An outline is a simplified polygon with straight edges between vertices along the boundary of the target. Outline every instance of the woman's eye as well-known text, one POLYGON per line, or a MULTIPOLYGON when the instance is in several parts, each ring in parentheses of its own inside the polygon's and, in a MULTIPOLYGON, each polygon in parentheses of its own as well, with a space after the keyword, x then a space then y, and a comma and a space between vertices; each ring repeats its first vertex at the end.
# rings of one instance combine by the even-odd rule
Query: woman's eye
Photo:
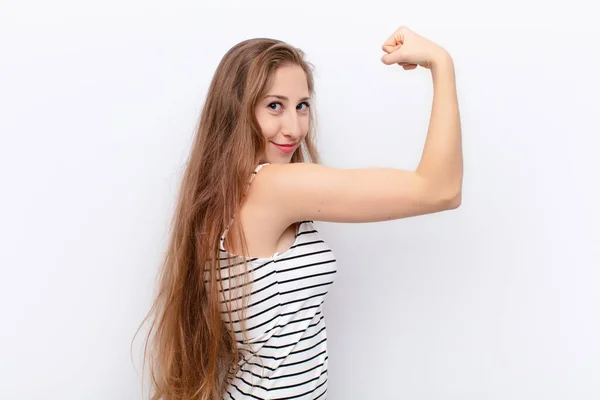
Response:
POLYGON ((275 111, 279 111, 278 110, 277 106, 281 106, 281 104, 277 102, 273 102, 268 105, 268 107, 275 111))
POLYGON ((308 110, 310 107, 309 103, 305 102, 300 103, 297 107, 297 109, 302 110, 302 106, 305 105, 304 110, 308 110))

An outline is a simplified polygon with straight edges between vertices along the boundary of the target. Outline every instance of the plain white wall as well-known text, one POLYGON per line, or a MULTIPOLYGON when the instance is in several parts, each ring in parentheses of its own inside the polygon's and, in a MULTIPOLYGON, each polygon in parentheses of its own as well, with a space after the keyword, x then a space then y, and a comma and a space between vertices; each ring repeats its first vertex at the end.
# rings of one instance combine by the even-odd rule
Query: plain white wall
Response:
POLYGON ((140 399, 139 352, 134 354, 136 372, 128 355, 130 342, 149 305, 180 173, 204 96, 218 61, 231 45, 252 36, 278 37, 304 49, 316 69, 320 146, 326 164, 343 167, 379 166, 415 168, 427 130, 432 91, 429 72, 384 66, 379 60, 382 42, 402 23, 447 48, 455 58, 464 136, 465 166, 464 202, 457 211, 385 223, 357 225, 317 224, 340 260, 338 276, 325 304, 330 346, 330 399, 600 399, 600 162, 598 158, 600 126, 598 31, 590 10, 570 1, 567 10, 540 2, 471 6, 441 1, 415 4, 370 1, 359 8, 314 2, 209 4, 105 2, 96 5, 79 2, 3 2, 0 14, 0 396, 4 399, 140 399))

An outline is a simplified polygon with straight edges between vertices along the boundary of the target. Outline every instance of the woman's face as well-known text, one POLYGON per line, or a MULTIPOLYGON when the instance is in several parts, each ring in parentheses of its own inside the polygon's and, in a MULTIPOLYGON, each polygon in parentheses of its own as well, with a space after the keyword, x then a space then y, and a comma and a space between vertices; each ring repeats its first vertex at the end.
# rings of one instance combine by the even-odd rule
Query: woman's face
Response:
POLYGON ((309 91, 305 73, 301 67, 296 65, 285 65, 278 68, 274 74, 272 85, 267 92, 266 96, 259 100, 256 106, 256 116, 263 135, 267 141, 263 157, 264 162, 275 163, 289 163, 295 151, 297 151, 308 132, 309 126, 309 91))

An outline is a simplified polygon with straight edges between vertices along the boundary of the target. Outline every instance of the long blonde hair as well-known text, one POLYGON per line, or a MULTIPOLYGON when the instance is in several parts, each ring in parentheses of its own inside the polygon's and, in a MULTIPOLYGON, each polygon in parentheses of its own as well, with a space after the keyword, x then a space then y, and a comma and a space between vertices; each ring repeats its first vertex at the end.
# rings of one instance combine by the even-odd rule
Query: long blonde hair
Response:
MULTIPOLYGON (((223 232, 236 214, 241 203, 252 172, 258 163, 266 144, 255 116, 256 103, 268 90, 275 71, 281 65, 291 63, 302 67, 305 71, 310 95, 314 93, 313 67, 304 60, 304 52, 279 40, 259 38, 243 41, 231 48, 220 62, 212 79, 201 114, 195 138, 182 180, 171 225, 170 239, 159 276, 156 298, 144 322, 151 321, 144 348, 144 365, 148 364, 151 378, 151 400, 217 400, 222 398, 227 387, 229 373, 237 368, 239 360, 238 348, 233 332, 223 321, 219 307, 220 276, 219 259, 219 241, 223 232)), ((319 162, 314 140, 315 119, 312 111, 310 128, 302 146, 292 157, 292 162, 319 162)), ((244 239, 241 234, 237 239, 245 247, 244 239)))

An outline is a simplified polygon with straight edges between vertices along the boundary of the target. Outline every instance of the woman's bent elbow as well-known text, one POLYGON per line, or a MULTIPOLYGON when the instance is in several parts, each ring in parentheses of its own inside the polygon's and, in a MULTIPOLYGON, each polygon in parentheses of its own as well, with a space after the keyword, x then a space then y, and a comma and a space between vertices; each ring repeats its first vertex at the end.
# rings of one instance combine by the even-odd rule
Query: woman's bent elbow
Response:
POLYGON ((459 190, 443 198, 442 201, 443 208, 446 210, 451 210, 459 208, 462 202, 462 192, 459 190))
POLYGON ((462 194, 461 190, 449 190, 442 193, 438 193, 436 205, 439 211, 443 211, 456 209, 461 206, 462 198, 462 194))

